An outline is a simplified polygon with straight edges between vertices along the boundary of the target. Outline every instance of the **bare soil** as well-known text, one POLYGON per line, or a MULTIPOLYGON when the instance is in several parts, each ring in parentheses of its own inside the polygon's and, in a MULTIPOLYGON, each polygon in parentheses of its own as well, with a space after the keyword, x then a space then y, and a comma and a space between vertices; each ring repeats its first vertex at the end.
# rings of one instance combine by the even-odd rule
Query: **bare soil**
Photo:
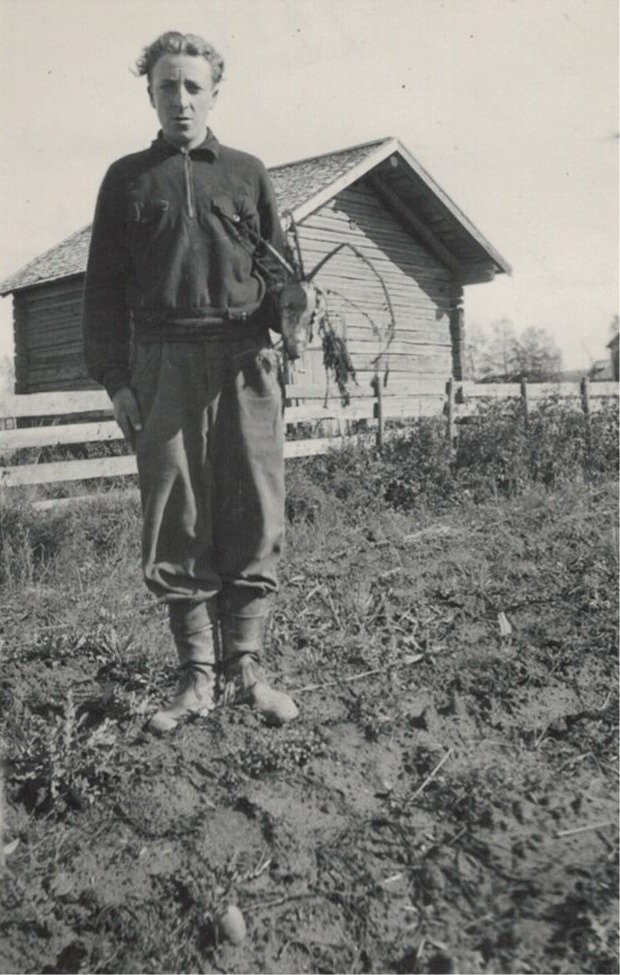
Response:
POLYGON ((317 493, 293 500, 281 595, 270 624, 267 666, 278 686, 290 689, 301 707, 300 721, 283 729, 268 728, 245 706, 190 720, 164 741, 143 730, 147 716, 173 687, 174 668, 164 615, 142 592, 138 569, 136 509, 102 499, 96 513, 60 515, 31 567, 4 580, 2 707, 5 715, 5 809, 1 936, 1 972, 457 972, 468 973, 617 972, 617 577, 616 488, 578 487, 439 514, 347 511, 317 493), (249 933, 237 947, 220 939, 214 920, 228 902, 239 905, 249 933))

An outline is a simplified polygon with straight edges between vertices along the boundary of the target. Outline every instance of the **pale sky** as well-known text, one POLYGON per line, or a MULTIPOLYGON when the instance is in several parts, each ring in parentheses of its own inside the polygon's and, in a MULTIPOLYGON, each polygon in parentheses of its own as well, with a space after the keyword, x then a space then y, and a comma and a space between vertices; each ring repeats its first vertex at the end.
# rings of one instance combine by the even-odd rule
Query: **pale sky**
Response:
MULTIPOLYGON (((513 276, 465 289, 466 322, 483 326, 506 316, 519 331, 532 325, 547 328, 562 349, 565 368, 581 367, 606 355, 609 322, 618 309, 618 12, 616 0, 0 0, 0 175, 3 188, 0 217, 0 279, 91 221, 97 189, 108 165, 119 156, 147 146, 157 131, 157 119, 147 100, 144 81, 130 72, 142 48, 167 28, 200 33, 217 46, 226 59, 226 77, 210 124, 220 141, 256 153, 268 166, 387 136, 397 136, 513 267, 513 276)), ((10 297, 0 301, 0 354, 12 350, 10 297)))

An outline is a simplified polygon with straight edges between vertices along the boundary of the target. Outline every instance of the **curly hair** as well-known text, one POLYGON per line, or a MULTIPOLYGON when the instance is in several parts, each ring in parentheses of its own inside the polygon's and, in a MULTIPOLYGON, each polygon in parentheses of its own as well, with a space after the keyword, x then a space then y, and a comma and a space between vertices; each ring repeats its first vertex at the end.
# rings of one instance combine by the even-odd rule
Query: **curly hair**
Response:
POLYGON ((191 34, 184 34, 177 31, 168 31, 161 35, 143 50, 142 54, 135 64, 138 76, 146 76, 150 80, 151 71, 159 59, 165 54, 184 54, 203 57, 211 64, 213 83, 216 87, 222 79, 224 70, 224 61, 222 57, 212 45, 199 35, 191 34))

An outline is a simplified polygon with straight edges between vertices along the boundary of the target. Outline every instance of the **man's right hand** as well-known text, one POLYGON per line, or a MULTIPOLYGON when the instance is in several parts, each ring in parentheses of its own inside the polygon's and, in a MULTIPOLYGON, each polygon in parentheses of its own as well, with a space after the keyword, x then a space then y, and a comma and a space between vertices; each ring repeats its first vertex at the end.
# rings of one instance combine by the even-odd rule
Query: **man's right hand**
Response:
POLYGON ((114 417, 121 429, 126 439, 132 447, 135 447, 135 432, 142 430, 142 424, 139 407, 133 392, 129 387, 123 387, 116 392, 112 398, 114 417))

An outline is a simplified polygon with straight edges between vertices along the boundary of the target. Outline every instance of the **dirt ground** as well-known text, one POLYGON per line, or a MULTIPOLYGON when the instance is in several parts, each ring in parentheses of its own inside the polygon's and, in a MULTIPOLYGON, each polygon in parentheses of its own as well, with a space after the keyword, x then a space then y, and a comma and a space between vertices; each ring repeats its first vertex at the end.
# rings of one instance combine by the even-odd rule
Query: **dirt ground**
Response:
POLYGON ((270 623, 267 665, 280 687, 291 689, 302 710, 296 725, 269 729, 245 706, 194 718, 164 741, 144 732, 145 719, 172 686, 174 670, 163 612, 142 593, 137 566, 136 514, 102 502, 95 529, 69 514, 54 535, 56 550, 28 579, 9 579, 4 588, 2 704, 5 715, 6 796, 0 957, 2 972, 452 972, 471 973, 617 972, 617 581, 616 488, 574 488, 435 515, 401 515, 388 511, 347 519, 318 494, 293 506, 280 598, 270 623), (248 934, 237 947, 222 940, 213 921, 228 902, 240 906, 248 934))

